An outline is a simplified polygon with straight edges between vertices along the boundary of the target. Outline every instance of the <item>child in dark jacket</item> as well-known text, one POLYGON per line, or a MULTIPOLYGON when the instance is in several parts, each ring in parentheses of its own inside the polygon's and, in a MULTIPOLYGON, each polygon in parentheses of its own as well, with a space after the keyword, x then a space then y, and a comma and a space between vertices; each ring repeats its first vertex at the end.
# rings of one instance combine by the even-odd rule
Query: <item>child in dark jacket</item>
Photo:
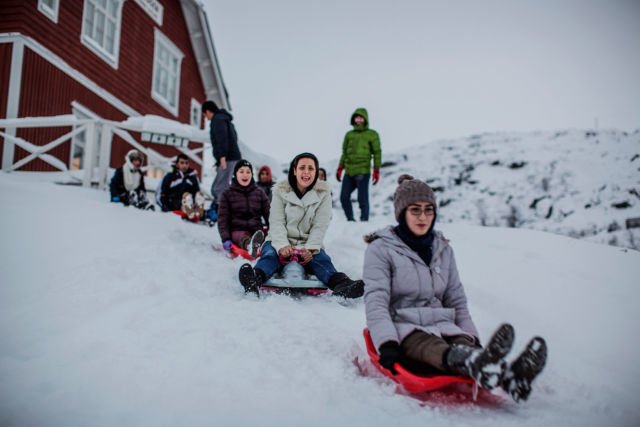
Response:
POLYGON ((161 185, 161 191, 159 197, 160 204, 163 211, 182 211, 189 220, 196 222, 203 218, 204 206, 204 197, 200 190, 197 173, 194 169, 190 168, 190 162, 188 157, 182 153, 177 156, 173 171, 164 176, 161 185))
POLYGON ((143 173, 141 167, 143 161, 143 157, 141 153, 134 149, 129 151, 125 157, 125 164, 121 167, 116 169, 110 183, 111 202, 121 202, 126 206, 132 205, 141 209, 148 209, 153 210, 154 206, 149 202, 146 193, 143 173))
POLYGON ((233 174, 231 186, 221 194, 218 210, 218 227, 224 249, 229 251, 232 244, 248 251, 253 257, 257 257, 257 253, 264 240, 264 226, 268 227, 268 221, 270 210, 270 202, 264 191, 257 186, 253 177, 253 171, 251 163, 246 160, 241 160, 236 163, 233 174))

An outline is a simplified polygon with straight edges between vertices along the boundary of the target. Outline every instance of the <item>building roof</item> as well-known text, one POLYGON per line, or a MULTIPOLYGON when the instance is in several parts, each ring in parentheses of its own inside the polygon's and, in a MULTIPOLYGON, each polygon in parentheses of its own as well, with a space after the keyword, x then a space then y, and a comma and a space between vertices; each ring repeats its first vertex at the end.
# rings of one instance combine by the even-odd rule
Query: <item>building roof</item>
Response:
POLYGON ((183 12, 190 36, 194 52, 204 87, 207 99, 212 100, 220 107, 230 110, 229 96, 225 86, 215 50, 209 24, 203 4, 198 0, 180 0, 183 12))

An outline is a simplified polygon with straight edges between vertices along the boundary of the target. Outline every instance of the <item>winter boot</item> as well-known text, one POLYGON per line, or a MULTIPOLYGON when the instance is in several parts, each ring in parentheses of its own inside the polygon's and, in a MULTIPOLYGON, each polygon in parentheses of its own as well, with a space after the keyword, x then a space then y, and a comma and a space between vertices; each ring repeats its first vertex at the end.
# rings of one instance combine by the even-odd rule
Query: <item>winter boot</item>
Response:
POLYGON ((256 258, 263 243, 265 238, 264 234, 262 230, 258 230, 252 235, 250 240, 247 246, 247 250, 252 258, 256 258))
POLYGON ((186 217, 190 220, 194 219, 195 214, 193 200, 193 198, 191 194, 187 192, 185 192, 182 197, 182 201, 181 208, 182 212, 186 214, 186 217))
POLYGON ((239 280, 245 290, 245 294, 248 293, 253 293, 259 297, 259 286, 267 280, 263 271, 259 269, 255 269, 248 263, 244 263, 241 267, 239 271, 239 280))
POLYGON ((361 297, 364 293, 364 282, 361 280, 351 280, 346 274, 339 272, 332 274, 329 280, 328 287, 332 290, 334 295, 340 296, 346 298, 356 298, 361 297))
POLYGON ((477 348, 456 344, 452 345, 449 350, 445 353, 444 360, 444 364, 450 371, 470 377, 480 384, 482 388, 490 390, 501 383, 506 367, 505 357, 512 347, 515 335, 513 327, 509 324, 503 324, 497 330, 487 344, 486 348, 477 348))
POLYGON ((511 364, 507 369, 503 378, 501 386, 516 402, 527 400, 531 391, 531 385, 533 381, 543 369, 546 363, 547 353, 547 346, 545 340, 540 337, 534 337, 527 345, 525 349, 511 364))
POLYGON ((128 201, 129 205, 133 206, 137 208, 138 206, 139 201, 137 192, 135 191, 130 191, 128 195, 128 201))
POLYGON ((199 221, 200 220, 203 219, 204 215, 204 205, 205 199, 204 195, 200 192, 197 192, 195 196, 195 207, 194 209, 199 221))

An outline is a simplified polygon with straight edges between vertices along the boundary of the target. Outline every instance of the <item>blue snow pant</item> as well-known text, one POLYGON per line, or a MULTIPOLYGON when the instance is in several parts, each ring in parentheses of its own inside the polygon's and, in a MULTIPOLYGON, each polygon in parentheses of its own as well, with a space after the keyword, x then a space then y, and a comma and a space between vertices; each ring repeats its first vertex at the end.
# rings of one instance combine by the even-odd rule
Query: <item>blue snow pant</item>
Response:
POLYGON ((358 202, 360 210, 360 221, 368 221, 369 217, 369 186, 370 174, 361 174, 350 176, 345 174, 342 181, 341 194, 340 198, 343 210, 348 221, 354 221, 353 210, 351 200, 351 194, 357 187, 358 193, 358 202))
MULTIPOLYGON (((314 255, 308 264, 304 265, 305 270, 316 276, 323 284, 328 285, 330 277, 337 272, 330 258, 322 248, 320 251, 314 255)), ((279 271, 284 267, 280 263, 278 253, 272 245, 270 241, 266 241, 261 248, 261 256, 254 267, 263 271, 268 279, 270 278, 279 271)))

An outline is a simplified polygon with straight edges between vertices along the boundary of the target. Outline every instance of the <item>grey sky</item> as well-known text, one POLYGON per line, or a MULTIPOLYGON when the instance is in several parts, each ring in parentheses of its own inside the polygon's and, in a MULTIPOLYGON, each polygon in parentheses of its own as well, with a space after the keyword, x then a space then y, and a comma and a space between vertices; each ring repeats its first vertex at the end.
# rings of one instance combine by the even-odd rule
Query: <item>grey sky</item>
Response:
POLYGON ((338 157, 351 112, 360 105, 368 108, 372 127, 380 132, 383 150, 394 151, 440 138, 452 138, 488 131, 525 131, 593 127, 597 117, 599 127, 632 131, 640 127, 640 0, 475 1, 406 1, 204 0, 239 135, 253 150, 268 152, 284 161, 303 151, 314 151, 322 162, 338 157))

